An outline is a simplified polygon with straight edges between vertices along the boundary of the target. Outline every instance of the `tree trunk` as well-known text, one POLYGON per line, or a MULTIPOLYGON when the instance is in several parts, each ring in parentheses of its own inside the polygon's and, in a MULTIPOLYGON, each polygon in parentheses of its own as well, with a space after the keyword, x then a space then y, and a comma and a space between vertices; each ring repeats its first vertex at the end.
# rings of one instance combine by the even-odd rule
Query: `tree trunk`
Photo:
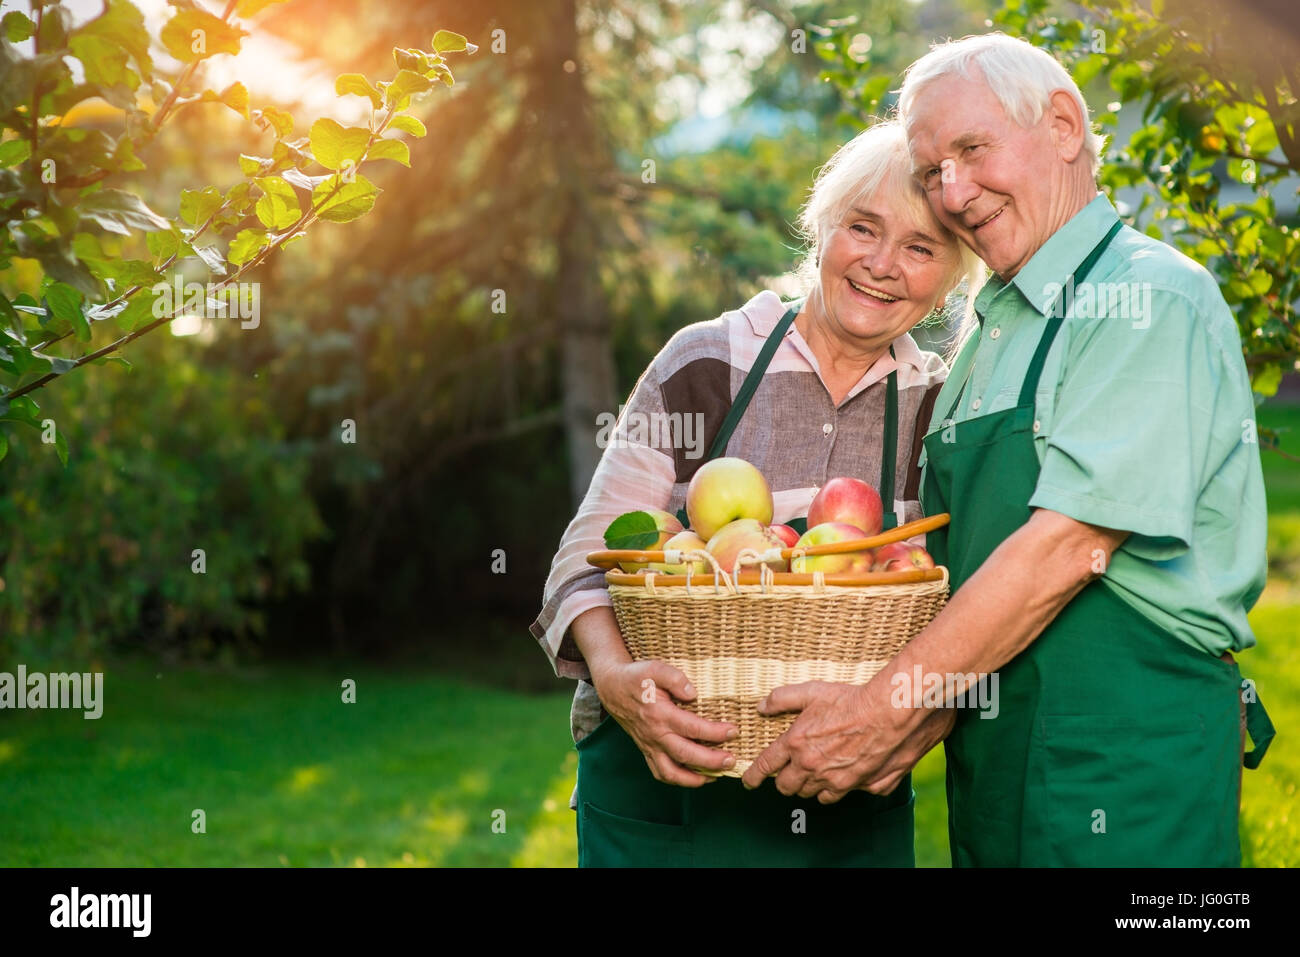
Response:
POLYGON ((609 313, 597 269, 601 222, 592 212, 592 184, 600 182, 596 167, 603 166, 601 144, 597 141, 591 116, 592 103, 585 87, 579 50, 574 0, 564 0, 555 43, 557 96, 554 104, 559 135, 554 139, 556 164, 563 201, 559 219, 557 285, 554 292, 561 339, 561 386, 563 390, 563 419, 569 460, 571 497, 575 509, 585 494, 602 452, 595 444, 598 414, 616 411, 615 380, 609 313), (569 72, 563 67, 569 60, 577 67, 569 72))

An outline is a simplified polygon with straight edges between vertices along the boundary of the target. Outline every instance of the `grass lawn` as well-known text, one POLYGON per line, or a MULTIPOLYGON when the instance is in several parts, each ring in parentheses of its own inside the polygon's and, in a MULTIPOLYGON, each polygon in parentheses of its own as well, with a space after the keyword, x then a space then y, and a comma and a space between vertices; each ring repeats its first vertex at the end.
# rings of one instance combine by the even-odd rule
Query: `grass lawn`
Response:
MULTIPOLYGON (((424 668, 270 666, 232 671, 193 668, 161 671, 142 661, 106 663, 104 716, 96 722, 62 711, 0 711, 0 866, 220 865, 239 866, 572 866, 576 861, 575 825, 567 804, 577 766, 568 731, 568 682, 545 681, 545 661, 525 633, 509 637, 511 652, 467 655, 463 645, 443 641, 441 658, 424 668), (356 680, 356 704, 341 702, 341 682, 356 680), (207 833, 192 832, 193 810, 204 810, 207 833)), ((1243 863, 1248 866, 1300 866, 1300 814, 1293 818, 1300 779, 1300 503, 1300 464, 1264 453, 1270 512, 1271 583, 1250 617, 1260 645, 1240 656, 1243 673, 1255 679, 1279 734, 1261 768, 1245 774, 1242 821, 1243 863)), ((942 748, 934 750, 916 767, 918 864, 948 865, 942 748)), ((1300 449, 1300 406, 1261 409, 1260 424, 1290 429, 1282 446, 1300 449)))

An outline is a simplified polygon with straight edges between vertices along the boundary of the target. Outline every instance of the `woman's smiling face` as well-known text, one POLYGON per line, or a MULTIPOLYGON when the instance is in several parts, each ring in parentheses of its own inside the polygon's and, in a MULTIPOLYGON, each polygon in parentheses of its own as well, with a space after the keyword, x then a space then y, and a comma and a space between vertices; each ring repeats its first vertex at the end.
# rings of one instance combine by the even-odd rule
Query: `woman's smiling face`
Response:
POLYGON ((841 222, 831 228, 821 247, 820 284, 828 331, 845 343, 866 349, 878 348, 908 331, 940 304, 953 285, 960 260, 955 238, 929 215, 918 213, 918 204, 900 196, 897 188, 882 187, 873 196, 848 211, 841 222))

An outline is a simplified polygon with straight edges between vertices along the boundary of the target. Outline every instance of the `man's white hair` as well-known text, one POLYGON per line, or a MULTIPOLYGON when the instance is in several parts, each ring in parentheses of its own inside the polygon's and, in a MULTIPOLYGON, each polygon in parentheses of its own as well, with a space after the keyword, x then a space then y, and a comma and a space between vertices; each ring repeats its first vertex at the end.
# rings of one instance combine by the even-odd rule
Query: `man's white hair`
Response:
POLYGON ((933 45, 930 51, 907 68, 899 95, 898 110, 906 126, 916 96, 928 85, 945 76, 958 75, 973 79, 977 70, 1000 103, 1009 118, 1025 129, 1040 121, 1054 91, 1063 89, 1074 99, 1080 110, 1085 124, 1084 148, 1089 158, 1093 177, 1098 173, 1104 140, 1092 127, 1086 102, 1073 78, 1051 55, 1023 40, 996 32, 933 45))

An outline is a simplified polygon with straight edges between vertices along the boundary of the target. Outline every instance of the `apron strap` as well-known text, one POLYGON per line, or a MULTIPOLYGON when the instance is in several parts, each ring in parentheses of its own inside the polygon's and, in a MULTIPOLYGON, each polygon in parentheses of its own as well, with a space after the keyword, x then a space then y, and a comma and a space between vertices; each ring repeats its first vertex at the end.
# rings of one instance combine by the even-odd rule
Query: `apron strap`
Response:
MULTIPOLYGON (((1074 288, 1084 281, 1111 241, 1123 226, 1122 221, 1117 221, 1075 271, 1058 295, 1049 313, 1049 319, 1027 372, 1017 404, 1022 407, 1033 401, 1047 354, 1066 315, 1072 309, 1074 288)), ((974 371, 974 360, 947 414, 939 420, 941 424, 950 420, 956 411, 974 371)), ((976 316, 982 329, 984 321, 983 315, 977 312, 976 316)))
MULTIPOLYGON (((764 376, 772 358, 797 315, 802 302, 796 301, 790 305, 787 311, 774 327, 743 382, 704 460, 708 462, 721 456, 725 451, 730 439, 764 376)), ((677 517, 684 527, 688 526, 689 520, 684 507, 678 510, 677 517)))
MULTIPOLYGON (((895 497, 894 493, 896 464, 898 397, 897 368, 888 375, 885 410, 885 426, 883 440, 881 474, 879 486, 880 495, 884 506, 883 530, 888 530, 897 526, 897 517, 894 509, 895 497)), ((896 358, 892 343, 889 351, 892 358, 896 358)))
POLYGON ((1116 221, 1105 236, 1093 249, 1060 292, 1051 311, 1047 327, 1044 331, 1023 382, 1018 402, 1019 406, 1032 405, 1047 355, 1067 313, 1072 310, 1075 286, 1082 284, 1113 238, 1123 226, 1122 221, 1116 221))
POLYGON ((1275 729, 1257 693, 1252 701, 1247 703, 1246 710, 1247 731, 1255 748, 1243 756, 1243 763, 1246 768, 1254 769, 1258 767, 1275 735, 1275 729))

